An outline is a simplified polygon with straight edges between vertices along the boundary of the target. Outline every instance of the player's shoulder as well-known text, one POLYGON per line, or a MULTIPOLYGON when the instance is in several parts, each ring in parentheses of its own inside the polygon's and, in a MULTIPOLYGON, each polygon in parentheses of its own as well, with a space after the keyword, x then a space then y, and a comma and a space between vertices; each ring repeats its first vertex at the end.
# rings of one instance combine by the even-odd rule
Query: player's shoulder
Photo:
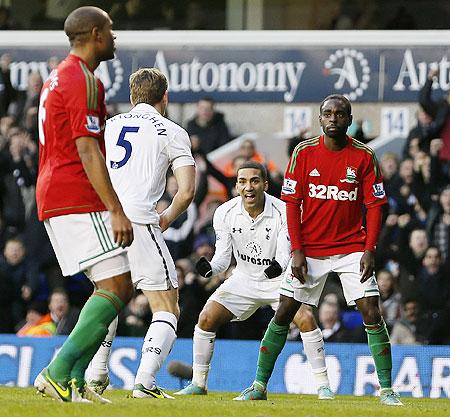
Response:
POLYGON ((284 202, 278 198, 273 196, 266 193, 266 197, 268 201, 272 208, 274 216, 278 216, 282 218, 284 218, 286 214, 286 206, 285 202, 284 202))
POLYGON ((373 150, 368 146, 352 137, 350 137, 351 142, 351 146, 354 151, 354 152, 359 153, 363 156, 368 157, 371 159, 373 158, 375 154, 373 150))
POLYGON ((227 201, 220 205, 216 210, 214 215, 218 218, 220 218, 224 220, 235 210, 239 208, 239 205, 241 201, 241 197, 239 196, 227 201))
POLYGON ((320 141, 320 135, 300 142, 294 149, 293 153, 293 157, 297 155, 301 152, 307 152, 312 150, 319 145, 320 141))
POLYGON ((164 122, 174 135, 175 136, 184 136, 189 137, 188 133, 187 132, 184 128, 175 122, 165 117, 162 118, 164 118, 164 122))

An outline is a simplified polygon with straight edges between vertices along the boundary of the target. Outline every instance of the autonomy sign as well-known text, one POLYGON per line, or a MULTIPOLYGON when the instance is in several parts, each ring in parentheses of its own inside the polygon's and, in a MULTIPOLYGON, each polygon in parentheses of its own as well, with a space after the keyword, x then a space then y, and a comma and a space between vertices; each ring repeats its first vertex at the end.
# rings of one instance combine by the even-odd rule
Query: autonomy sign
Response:
MULTIPOLYGON (((429 68, 439 67, 440 75, 433 87, 439 95, 450 90, 450 62, 447 47, 392 47, 383 48, 361 47, 332 48, 324 47, 293 49, 225 48, 181 48, 155 49, 144 47, 137 49, 122 49, 112 61, 102 63, 96 73, 105 85, 108 102, 128 102, 128 76, 139 67, 157 67, 168 77, 171 102, 194 102, 206 95, 223 102, 279 102, 283 103, 316 102, 331 93, 344 94, 354 101, 371 102, 384 101, 388 102, 417 101, 419 90, 425 82, 429 68)), ((26 89, 29 73, 37 70, 46 80, 50 71, 48 62, 51 57, 63 58, 67 52, 66 48, 56 47, 48 50, 22 48, 10 51, 0 47, 0 54, 9 52, 12 57, 10 71, 12 84, 20 90, 26 89)))

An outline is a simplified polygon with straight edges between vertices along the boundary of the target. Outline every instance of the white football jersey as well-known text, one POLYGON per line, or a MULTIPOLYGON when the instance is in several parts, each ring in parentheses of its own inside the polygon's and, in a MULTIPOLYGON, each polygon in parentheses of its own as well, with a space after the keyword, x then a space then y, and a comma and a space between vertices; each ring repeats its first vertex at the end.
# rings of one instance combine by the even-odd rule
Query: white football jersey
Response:
POLYGON ((264 210, 256 219, 252 218, 244 208, 242 198, 239 196, 219 206, 214 214, 213 223, 216 235, 216 251, 211 263, 213 274, 217 274, 226 270, 230 264, 232 252, 238 264, 227 281, 227 291, 240 295, 255 298, 268 298, 268 294, 277 292, 281 282, 282 275, 273 279, 267 279, 264 275, 264 270, 268 267, 272 260, 276 259, 284 271, 290 261, 290 241, 288 236, 285 203, 278 199, 265 193, 265 205, 264 210))
POLYGON ((105 131, 106 163, 113 186, 129 219, 133 222, 147 224, 159 224, 159 216, 154 208, 165 190, 167 169, 171 167, 173 171, 182 166, 195 165, 191 152, 191 146, 189 137, 186 131, 175 123, 164 117, 151 105, 140 103, 133 108, 130 112, 117 115, 107 121, 105 131))

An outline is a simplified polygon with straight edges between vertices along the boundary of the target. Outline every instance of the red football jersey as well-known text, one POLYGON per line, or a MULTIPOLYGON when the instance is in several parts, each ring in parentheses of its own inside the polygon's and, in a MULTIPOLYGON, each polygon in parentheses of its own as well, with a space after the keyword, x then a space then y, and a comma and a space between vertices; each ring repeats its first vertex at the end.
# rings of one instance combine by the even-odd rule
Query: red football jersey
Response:
POLYGON ((346 145, 341 151, 332 151, 325 147, 323 135, 300 143, 295 149, 289 161, 282 189, 282 200, 301 204, 302 212, 300 236, 305 256, 327 256, 364 251, 365 233, 362 223, 363 216, 362 211, 363 205, 368 206, 381 205, 387 202, 381 173, 374 152, 368 147, 348 136, 346 145))
POLYGON ((102 211, 106 209, 87 177, 78 154, 75 139, 85 136, 98 138, 101 151, 105 154, 103 134, 106 116, 105 97, 104 87, 101 81, 96 78, 86 63, 78 57, 71 54, 52 72, 49 78, 44 84, 40 95, 39 114, 39 170, 36 191, 38 214, 40 220, 61 215, 79 213, 102 211))

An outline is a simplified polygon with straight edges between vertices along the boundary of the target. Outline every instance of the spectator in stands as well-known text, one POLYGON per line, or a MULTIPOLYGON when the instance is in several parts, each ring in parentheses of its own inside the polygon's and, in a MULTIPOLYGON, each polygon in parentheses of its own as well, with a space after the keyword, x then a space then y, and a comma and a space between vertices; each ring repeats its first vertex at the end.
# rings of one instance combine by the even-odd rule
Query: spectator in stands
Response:
POLYGON ((403 306, 402 317, 397 321, 395 323, 390 334, 390 339, 392 344, 406 344, 404 345, 420 344, 420 338, 417 333, 417 325, 420 306, 416 300, 407 300, 403 306))
POLYGON ((151 322, 152 314, 150 310, 148 301, 145 295, 140 293, 133 297, 121 314, 122 320, 119 320, 119 328, 117 333, 122 336, 143 337, 146 333, 151 322))
MULTIPOLYGON (((3 264, 0 260, 0 328, 0 334, 5 333, 12 333, 14 329, 15 324, 13 318, 13 304, 15 297, 14 286, 14 282, 11 276, 4 267, 1 266, 3 264)), ((0 227, 0 237, 2 231, 0 227)), ((1 218, 0 221, 1 224, 1 218)))
POLYGON ((440 252, 438 248, 434 246, 429 246, 422 261, 422 267, 417 276, 417 298, 427 324, 427 344, 446 344, 450 342, 450 328, 449 324, 450 318, 450 272, 448 267, 443 264, 440 252))
POLYGON ((395 153, 391 152, 385 152, 380 159, 380 166, 383 173, 384 187, 387 195, 389 199, 394 192, 392 184, 398 181, 398 177, 399 159, 395 153))
POLYGON ((18 27, 16 23, 11 19, 10 9, 3 5, 1 6, 0 7, 0 30, 7 30, 18 29, 18 27))
POLYGON ((54 335, 69 335, 75 326, 80 312, 79 308, 74 308, 70 306, 67 292, 61 288, 57 288, 50 294, 48 307, 51 318, 56 327, 54 335))
POLYGON ((38 337, 47 337, 55 335, 56 326, 52 319, 45 302, 35 301, 28 306, 26 315, 25 322, 17 332, 17 336, 38 337))
POLYGON ((432 193, 436 193, 436 189, 437 190, 441 189, 450 183, 450 170, 445 171, 446 165, 442 163, 441 159, 439 158, 439 154, 443 146, 443 141, 439 138, 434 138, 430 143, 430 149, 429 153, 430 157, 430 182, 432 185, 432 193))
POLYGON ((401 297, 400 293, 396 291, 395 286, 394 278, 391 272, 383 269, 376 274, 380 295, 380 308, 383 317, 389 329, 391 329, 394 324, 399 317, 400 313, 400 307, 401 297))
MULTIPOLYGON (((0 56, 0 117, 4 117, 8 112, 9 107, 12 101, 16 99, 17 91, 13 87, 11 83, 9 66, 11 62, 11 55, 6 53, 0 56)), ((4 133, 2 131, 2 136, 4 133)))
POLYGON ((423 110, 421 108, 417 113, 417 124, 409 133, 405 145, 403 149, 403 157, 406 158, 410 157, 411 147, 427 152, 429 151, 430 141, 438 135, 437 127, 431 116, 423 110))
MULTIPOLYGON (((37 117, 37 110, 39 106, 39 98, 43 83, 41 75, 37 72, 31 72, 28 76, 28 85, 27 90, 18 92, 16 99, 10 107, 10 113, 15 119, 18 124, 25 127, 28 118, 37 117)), ((30 123, 29 119, 27 123, 30 123)))
POLYGON ((268 194, 278 197, 280 196, 281 188, 283 177, 276 165, 272 160, 266 160, 262 154, 257 151, 254 141, 250 139, 246 139, 241 143, 238 156, 225 166, 224 171, 225 175, 229 177, 235 177, 238 166, 239 167, 241 159, 235 159, 237 158, 241 158, 245 161, 255 161, 265 166, 269 175, 269 181, 268 194))
POLYGON ((439 72, 438 67, 431 69, 426 81, 420 92, 419 101, 424 111, 432 117, 436 125, 437 135, 435 136, 442 139, 443 143, 439 153, 439 157, 443 163, 445 172, 448 173, 450 169, 450 95, 449 93, 444 97, 438 100, 433 100, 431 95, 432 85, 439 72))
POLYGON ((150 16, 148 10, 152 8, 152 15, 157 5, 153 3, 149 9, 148 5, 142 0, 127 0, 123 1, 115 1, 110 10, 109 14, 114 23, 115 28, 119 30, 147 30, 151 29, 150 16))
POLYGON ((176 261, 176 266, 179 288, 179 297, 180 317, 178 323, 177 334, 179 338, 191 338, 199 315, 207 299, 206 293, 203 287, 198 280, 198 275, 192 272, 187 272, 183 266, 183 260, 176 261))
POLYGON ((13 293, 14 293, 12 305, 12 316, 14 325, 20 322, 25 316, 25 309, 26 303, 30 301, 33 295, 31 290, 34 286, 34 284, 27 281, 26 271, 25 250, 24 244, 19 238, 15 237, 8 240, 5 245, 2 258, 0 258, 0 270, 4 276, 7 276, 12 284, 13 293))
POLYGON ((434 202, 428 214, 427 229, 430 243, 438 248, 442 256, 444 262, 450 262, 450 185, 448 185, 440 193, 438 201, 434 202))
POLYGON ((203 97, 197 104, 197 112, 193 119, 188 121, 186 129, 190 136, 194 135, 198 138, 199 148, 206 154, 216 149, 230 141, 231 137, 229 130, 225 122, 223 114, 215 110, 215 102, 209 97, 203 97))
POLYGON ((322 330, 323 337, 325 342, 352 342, 352 338, 349 331, 343 327, 340 318, 340 312, 338 303, 330 301, 324 300, 319 307, 319 323, 322 330))

